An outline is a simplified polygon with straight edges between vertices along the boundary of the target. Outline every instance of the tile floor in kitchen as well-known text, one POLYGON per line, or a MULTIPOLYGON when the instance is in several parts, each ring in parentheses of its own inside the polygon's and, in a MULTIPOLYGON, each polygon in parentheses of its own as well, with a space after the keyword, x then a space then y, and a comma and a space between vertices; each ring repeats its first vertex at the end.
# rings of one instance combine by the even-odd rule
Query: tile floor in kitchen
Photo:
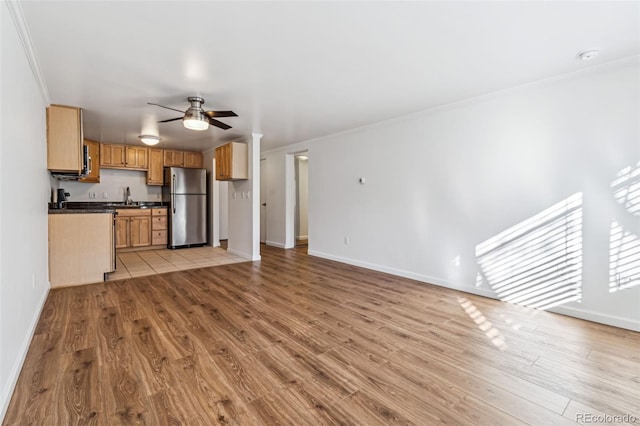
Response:
POLYGON ((117 280, 129 278, 197 268, 221 265, 246 261, 246 259, 230 254, 224 248, 204 246, 206 247, 187 248, 172 250, 166 249, 131 252, 117 253, 116 268, 115 272, 108 274, 107 280, 117 280))

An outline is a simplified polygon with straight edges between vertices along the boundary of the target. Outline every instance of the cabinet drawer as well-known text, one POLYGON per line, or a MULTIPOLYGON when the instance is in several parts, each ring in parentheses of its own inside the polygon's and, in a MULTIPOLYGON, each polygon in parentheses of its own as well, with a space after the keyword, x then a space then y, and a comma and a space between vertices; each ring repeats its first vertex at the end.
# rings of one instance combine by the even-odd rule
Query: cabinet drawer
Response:
POLYGON ((152 212, 152 216, 167 216, 167 208, 155 208, 151 210, 152 212))
POLYGON ((116 211, 118 216, 122 217, 141 216, 151 216, 151 209, 145 209, 131 208, 129 209, 117 209, 116 211))
POLYGON ((152 233, 152 245, 166 245, 167 243, 167 231, 165 230, 153 230, 152 233))
POLYGON ((166 230, 167 228, 167 217, 165 216, 156 216, 152 217, 152 229, 155 230, 166 230))

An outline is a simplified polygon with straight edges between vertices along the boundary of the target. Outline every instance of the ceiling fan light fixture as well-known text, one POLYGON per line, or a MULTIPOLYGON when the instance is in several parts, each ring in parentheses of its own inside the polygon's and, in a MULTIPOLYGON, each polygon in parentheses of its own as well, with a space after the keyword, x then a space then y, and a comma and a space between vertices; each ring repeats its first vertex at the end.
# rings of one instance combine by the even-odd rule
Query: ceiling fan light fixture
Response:
POLYGON ((204 117, 197 117, 185 117, 183 120, 183 124, 185 128, 192 130, 200 131, 207 130, 209 126, 208 120, 204 117))
POLYGON ((152 146, 158 144, 160 140, 160 136, 150 135, 141 135, 137 137, 144 143, 144 144, 152 146))
POLYGON ((192 103, 192 105, 185 113, 183 120, 183 124, 185 128, 192 130, 200 131, 207 130, 209 126, 209 122, 208 118, 202 112, 202 108, 200 107, 200 103, 196 103, 195 99, 201 99, 199 98, 188 98, 192 103))

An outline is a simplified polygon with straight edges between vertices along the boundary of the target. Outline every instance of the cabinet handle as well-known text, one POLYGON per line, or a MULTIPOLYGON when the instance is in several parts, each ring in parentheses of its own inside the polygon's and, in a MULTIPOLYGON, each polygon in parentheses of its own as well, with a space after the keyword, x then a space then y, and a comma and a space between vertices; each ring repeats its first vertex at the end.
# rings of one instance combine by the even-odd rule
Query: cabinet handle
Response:
POLYGON ((91 174, 92 172, 92 158, 90 155, 88 158, 88 165, 89 167, 88 174, 91 174))

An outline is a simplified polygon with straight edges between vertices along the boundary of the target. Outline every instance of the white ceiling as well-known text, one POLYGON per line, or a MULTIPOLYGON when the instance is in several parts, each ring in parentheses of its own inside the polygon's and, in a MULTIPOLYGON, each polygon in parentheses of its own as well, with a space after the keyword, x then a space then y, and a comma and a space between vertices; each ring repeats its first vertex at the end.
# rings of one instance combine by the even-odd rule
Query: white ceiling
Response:
POLYGON ((567 1, 545 2, 208 2, 94 2, 25 1, 22 8, 52 103, 80 106, 85 110, 85 136, 102 142, 138 143, 137 135, 158 131, 164 147, 205 150, 226 141, 244 139, 252 132, 263 133, 263 150, 298 142, 595 65, 640 54, 640 2, 581 2, 567 1), (206 109, 232 109, 240 117, 220 119, 234 128, 224 131, 214 128, 201 132, 184 129, 181 121, 155 125, 155 121, 176 117, 181 114, 145 104, 152 101, 185 111, 188 96, 204 96, 206 109), (580 50, 601 48, 600 57, 586 63, 575 58, 580 50))

